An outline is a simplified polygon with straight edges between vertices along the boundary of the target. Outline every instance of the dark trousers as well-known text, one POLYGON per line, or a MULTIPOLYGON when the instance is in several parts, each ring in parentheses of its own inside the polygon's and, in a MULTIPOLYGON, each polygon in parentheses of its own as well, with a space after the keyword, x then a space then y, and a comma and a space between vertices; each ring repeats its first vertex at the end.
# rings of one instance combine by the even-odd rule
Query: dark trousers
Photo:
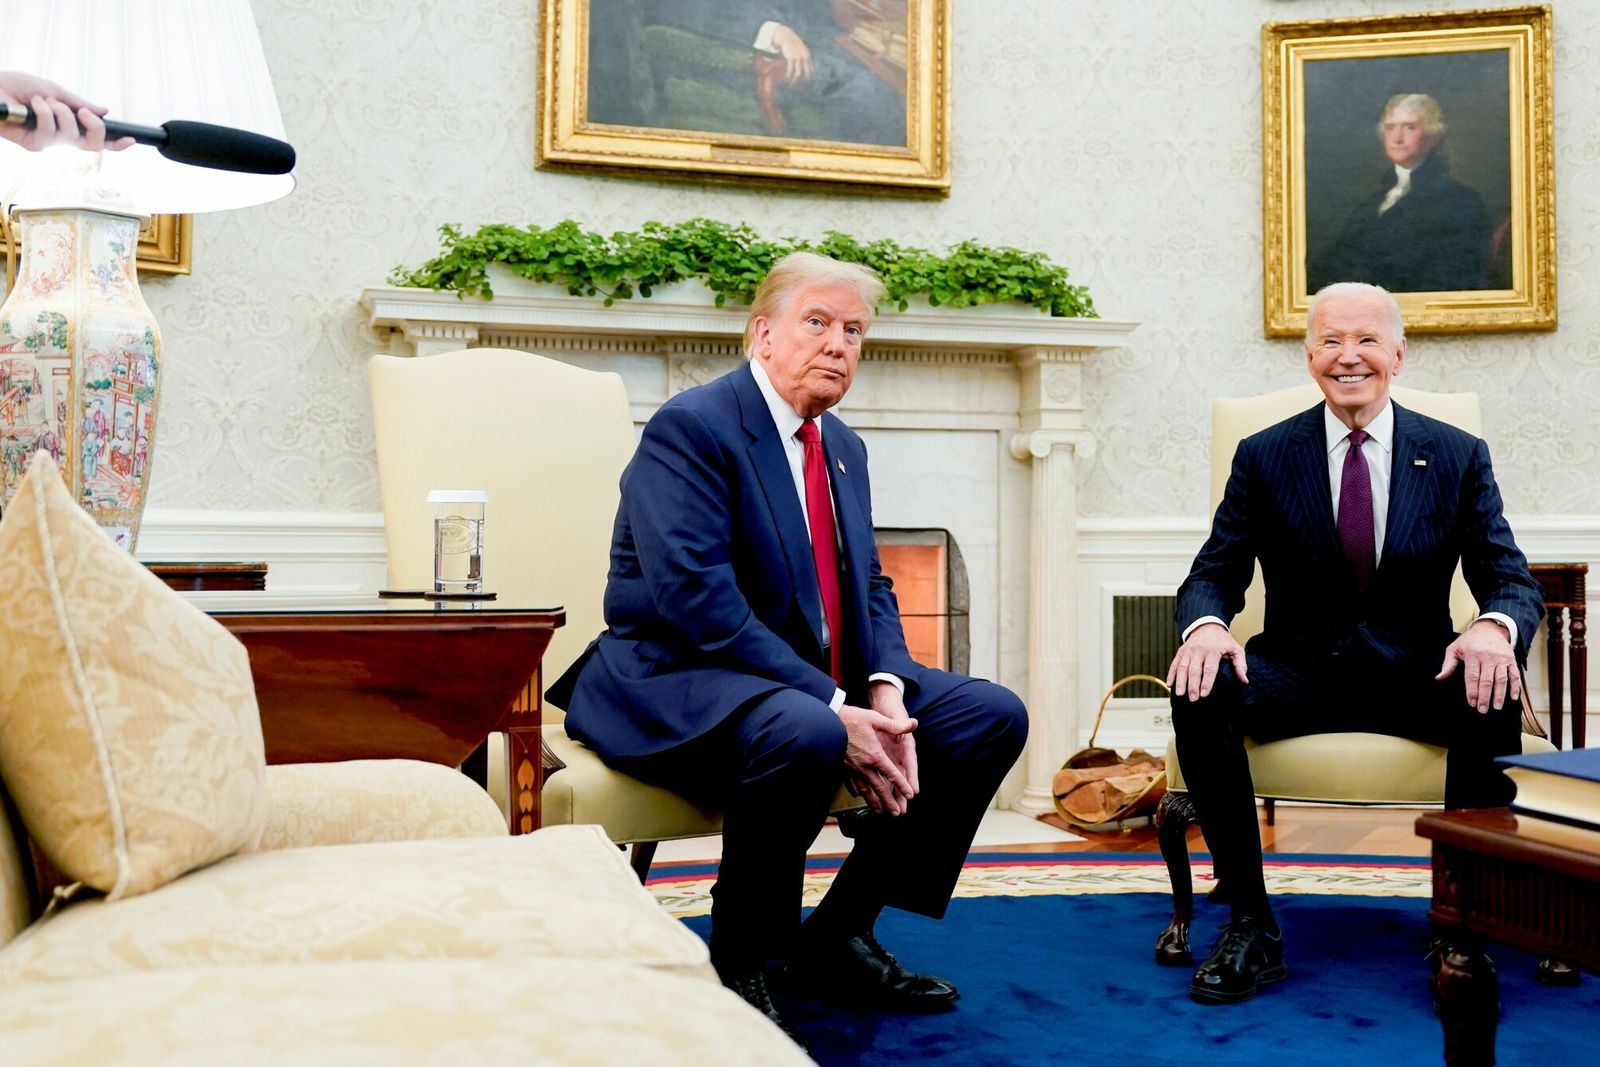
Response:
POLYGON ((1515 787, 1493 764, 1494 757, 1520 751, 1520 706, 1508 699, 1504 707, 1481 715, 1465 699, 1463 666, 1444 681, 1433 681, 1443 654, 1404 665, 1392 664, 1363 649, 1299 658, 1252 650, 1247 653, 1248 686, 1240 683, 1229 660, 1223 662, 1211 694, 1197 701, 1173 697, 1172 706, 1178 757, 1220 880, 1227 884, 1235 911, 1269 915, 1262 873, 1262 856, 1252 780, 1245 751, 1245 738, 1261 742, 1319 733, 1370 732, 1408 738, 1447 747, 1445 803, 1448 808, 1493 807, 1509 803, 1515 787))
MULTIPOLYGON (((724 808, 723 852, 713 893, 711 952, 719 971, 748 969, 791 954, 798 933, 806 851, 821 828, 843 778, 846 732, 837 715, 824 703, 796 690, 780 690, 734 712, 709 734, 671 750, 614 762, 619 769, 693 799, 724 808)), ((1027 735, 1027 713, 1012 692, 985 680, 968 680, 932 702, 909 698, 906 710, 919 721, 915 734, 921 791, 902 816, 870 819, 835 879, 827 904, 870 915, 886 904, 938 918, 943 914, 979 822, 1003 778, 1020 753, 1027 735)))

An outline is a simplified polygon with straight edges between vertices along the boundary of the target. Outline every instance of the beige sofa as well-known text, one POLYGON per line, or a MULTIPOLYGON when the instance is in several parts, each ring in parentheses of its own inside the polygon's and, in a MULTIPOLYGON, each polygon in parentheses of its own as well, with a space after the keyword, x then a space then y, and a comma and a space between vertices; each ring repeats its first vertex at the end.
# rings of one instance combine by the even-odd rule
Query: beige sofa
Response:
POLYGON ((496 804, 450 768, 398 760, 267 767, 245 649, 111 544, 71 499, 47 455, 40 455, 0 521, 0 990, 0 1064, 392 1064, 487 1063, 614 1064, 808 1063, 781 1031, 717 982, 702 941, 659 907, 597 826, 570 824, 512 838, 496 804))
POLYGON ((0 1056, 4 1063, 439 1063, 447 1056, 503 1053, 525 1061, 569 1064, 731 1062, 797 1063, 809 1062, 777 1029, 716 982, 700 939, 665 914, 632 875, 620 851, 594 826, 554 827, 514 839, 494 804, 466 778, 446 768, 400 760, 268 768, 267 850, 229 857, 141 895, 108 903, 102 898, 73 901, 41 919, 14 813, 0 827, 0 1056))

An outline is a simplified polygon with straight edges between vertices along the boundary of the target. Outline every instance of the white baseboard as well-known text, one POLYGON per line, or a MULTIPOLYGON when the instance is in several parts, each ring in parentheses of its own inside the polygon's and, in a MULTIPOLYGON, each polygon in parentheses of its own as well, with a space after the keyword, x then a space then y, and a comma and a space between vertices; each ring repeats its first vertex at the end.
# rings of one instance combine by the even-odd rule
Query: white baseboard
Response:
MULTIPOLYGON (((248 560, 268 563, 268 590, 275 602, 281 597, 318 599, 370 595, 387 583, 382 513, 332 513, 150 509, 145 516, 137 555, 144 560, 248 560)), ((1196 518, 1080 518, 1078 532, 1080 706, 1085 742, 1099 698, 1111 682, 1108 632, 1110 595, 1129 592, 1174 593, 1207 532, 1207 523, 1196 518)), ((1510 517, 1517 540, 1532 561, 1587 561, 1600 574, 1600 516, 1510 517)), ((1165 710, 1156 702, 1112 702, 1096 742, 1123 750, 1140 746, 1158 754, 1164 750, 1168 729, 1165 710)), ((1541 709, 1547 703, 1543 639, 1535 641, 1529 681, 1541 709)), ((1600 744, 1600 677, 1590 672, 1588 731, 1600 744)))

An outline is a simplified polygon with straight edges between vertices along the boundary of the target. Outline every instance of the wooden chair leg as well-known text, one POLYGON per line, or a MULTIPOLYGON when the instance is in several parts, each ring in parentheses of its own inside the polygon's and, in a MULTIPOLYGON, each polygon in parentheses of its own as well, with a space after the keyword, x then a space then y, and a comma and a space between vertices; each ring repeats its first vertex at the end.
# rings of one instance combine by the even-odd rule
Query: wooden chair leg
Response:
POLYGON ((1189 936, 1193 907, 1193 885, 1187 842, 1187 832, 1198 820, 1193 803, 1186 792, 1169 791, 1162 797, 1155 814, 1159 845, 1171 882, 1174 912, 1172 920, 1159 936, 1154 949, 1157 964, 1172 966, 1193 964, 1189 936))
POLYGON ((1275 800, 1272 798, 1263 798, 1266 825, 1270 827, 1275 826, 1275 800))
POLYGON ((646 882, 648 875, 658 843, 653 841, 645 842, 633 843, 630 858, 630 865, 642 884, 646 882))

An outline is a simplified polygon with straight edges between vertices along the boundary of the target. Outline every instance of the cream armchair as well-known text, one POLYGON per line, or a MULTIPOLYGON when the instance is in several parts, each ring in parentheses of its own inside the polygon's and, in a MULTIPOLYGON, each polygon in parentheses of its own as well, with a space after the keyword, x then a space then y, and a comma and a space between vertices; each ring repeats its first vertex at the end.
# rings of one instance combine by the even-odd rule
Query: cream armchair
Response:
MULTIPOLYGON (((1444 795, 1445 749, 1420 742, 1378 734, 1356 732, 1304 736, 1260 744, 1246 742, 1256 795, 1263 799, 1268 826, 1274 822, 1277 799, 1364 805, 1441 804, 1444 795)), ((1256 397, 1215 399, 1212 410, 1210 509, 1214 511, 1222 497, 1236 447, 1241 439, 1306 409, 1323 399, 1315 382, 1256 397)), ((1187 796, 1175 740, 1169 736, 1166 758, 1169 791, 1158 812, 1161 846, 1173 885, 1175 916, 1157 945, 1158 958, 1165 951, 1171 962, 1188 962, 1187 929, 1191 912, 1192 890, 1185 834, 1197 819, 1187 796)), ((1398 404, 1477 434, 1481 423, 1479 399, 1476 393, 1437 393, 1394 387, 1391 394, 1398 404)), ((1229 625, 1234 638, 1243 644, 1262 629, 1264 594, 1259 565, 1242 608, 1229 625)), ((1460 629, 1475 617, 1476 605, 1458 566, 1451 592, 1451 614, 1460 629)), ((1552 750, 1545 738, 1524 732, 1524 752, 1552 750)))
MULTIPOLYGON (((555 635, 543 660, 543 685, 561 675, 604 626, 602 607, 621 473, 636 445, 632 413, 619 375, 588 371, 534 353, 481 348, 420 358, 374 356, 370 373, 391 585, 420 588, 432 581, 431 517, 424 496, 435 487, 486 489, 490 495, 486 521, 485 581, 503 599, 565 605, 568 623, 555 635)), ((720 833, 722 814, 608 768, 594 752, 566 736, 561 710, 545 707, 543 743, 565 766, 549 774, 541 792, 541 824, 598 823, 615 843, 632 845, 632 864, 643 881, 659 841, 720 833)))

